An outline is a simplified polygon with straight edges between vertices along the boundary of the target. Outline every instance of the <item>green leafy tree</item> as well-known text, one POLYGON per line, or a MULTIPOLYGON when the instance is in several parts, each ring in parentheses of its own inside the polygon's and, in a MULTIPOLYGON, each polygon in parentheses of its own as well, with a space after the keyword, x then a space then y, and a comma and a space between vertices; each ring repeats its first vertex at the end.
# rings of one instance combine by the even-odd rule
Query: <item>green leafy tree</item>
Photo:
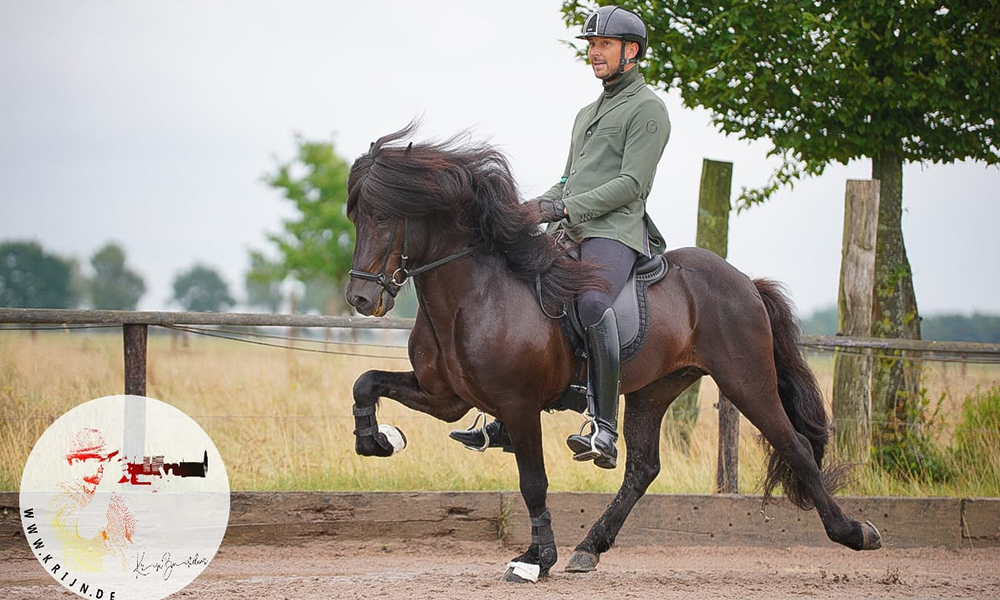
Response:
POLYGON ((264 180, 271 186, 281 191, 284 197, 293 203, 298 213, 296 218, 284 222, 284 232, 269 237, 277 245, 285 272, 301 281, 324 280, 332 285, 327 289, 338 290, 336 296, 321 300, 322 312, 328 312, 328 306, 338 312, 350 311, 340 292, 346 285, 354 247, 355 231, 346 214, 348 163, 337 154, 331 142, 309 141, 296 136, 297 151, 294 160, 279 165, 275 172, 264 176, 264 180))
POLYGON ((12 241, 0 243, 0 306, 26 308, 74 308, 77 304, 79 295, 74 283, 77 268, 75 261, 46 253, 37 242, 12 241))
POLYGON ((223 312, 235 304, 235 300, 231 296, 227 285, 215 269, 201 265, 195 265, 190 269, 177 275, 173 281, 174 299, 184 310, 198 312, 223 312))
MULTIPOLYGON (((829 163, 871 158, 873 178, 881 181, 873 318, 875 336, 920 338, 920 321, 902 231, 902 165, 907 162, 947 163, 970 158, 996 165, 1000 160, 1000 5, 997 0, 942 2, 925 0, 789 0, 785 2, 665 0, 656 1, 622 0, 617 3, 640 14, 649 27, 650 48, 644 70, 647 80, 664 87, 677 86, 686 106, 707 108, 719 130, 748 140, 767 139, 774 143, 770 154, 782 158, 782 165, 761 189, 744 190, 737 203, 741 209, 765 200, 777 189, 805 175, 822 173, 829 163)), ((916 397, 919 375, 907 374, 903 360, 889 360, 876 367, 873 388, 877 413, 892 421, 913 413, 904 405, 916 397)), ((569 0, 562 5, 566 24, 579 25, 592 9, 586 4, 569 0)))
POLYGON ((143 278, 125 265, 125 251, 116 243, 108 243, 91 257, 91 265, 94 270, 94 276, 87 281, 88 294, 94 308, 103 309, 134 310, 146 290, 143 278))
POLYGON ((272 313, 278 312, 283 301, 281 290, 281 285, 285 277, 285 270, 282 264, 270 261, 260 251, 250 251, 251 267, 244 276, 244 284, 247 295, 247 306, 263 308, 272 313))

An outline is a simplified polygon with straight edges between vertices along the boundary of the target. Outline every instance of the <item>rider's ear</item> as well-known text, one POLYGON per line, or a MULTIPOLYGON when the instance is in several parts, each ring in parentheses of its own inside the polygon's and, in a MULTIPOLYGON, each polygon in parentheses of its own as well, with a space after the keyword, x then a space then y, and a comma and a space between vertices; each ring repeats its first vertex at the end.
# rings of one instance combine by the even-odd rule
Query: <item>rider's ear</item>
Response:
POLYGON ((632 59, 636 57, 638 53, 639 47, 638 43, 630 41, 626 41, 626 56, 628 59, 632 59))

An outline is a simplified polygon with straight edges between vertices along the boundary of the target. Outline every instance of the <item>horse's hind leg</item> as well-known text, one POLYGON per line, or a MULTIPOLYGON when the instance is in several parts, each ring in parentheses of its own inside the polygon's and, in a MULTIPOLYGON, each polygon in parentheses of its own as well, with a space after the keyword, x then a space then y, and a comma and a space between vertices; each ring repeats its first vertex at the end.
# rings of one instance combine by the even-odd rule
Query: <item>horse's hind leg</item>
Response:
MULTIPOLYGON (((772 376, 765 382, 743 380, 737 385, 732 385, 741 375, 718 372, 713 374, 723 393, 761 433, 781 459, 790 467, 801 482, 801 488, 815 506, 830 540, 856 550, 877 548, 879 544, 877 530, 869 524, 864 525, 845 516, 824 483, 822 473, 817 463, 808 438, 795 430, 782 405, 772 376), (757 389, 760 393, 752 393, 748 391, 757 389)), ((767 373, 766 369, 745 372, 767 373)))
POLYGON ((359 455, 387 457, 398 451, 384 433, 380 432, 375 414, 377 401, 381 397, 391 398, 407 407, 448 422, 456 421, 464 415, 470 408, 469 404, 453 394, 443 389, 434 394, 427 391, 421 386, 413 372, 395 372, 372 370, 361 375, 355 383, 353 393, 355 402, 352 410, 355 420, 356 451, 359 455))
POLYGON ((592 527, 586 537, 576 548, 564 570, 571 572, 585 572, 595 570, 601 554, 611 547, 630 512, 660 471, 659 452, 660 426, 667 407, 678 395, 700 376, 691 375, 662 378, 637 391, 626 395, 623 431, 627 452, 626 466, 622 485, 609 506, 592 527))

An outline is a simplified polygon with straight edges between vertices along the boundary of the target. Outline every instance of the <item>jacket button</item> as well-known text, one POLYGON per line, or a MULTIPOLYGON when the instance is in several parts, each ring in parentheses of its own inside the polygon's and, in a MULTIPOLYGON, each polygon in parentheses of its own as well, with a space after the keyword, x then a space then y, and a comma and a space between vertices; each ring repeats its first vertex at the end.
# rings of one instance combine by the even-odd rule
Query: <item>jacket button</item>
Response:
POLYGON ((575 175, 576 174, 576 170, 574 168, 570 173, 571 175, 575 175))
POLYGON ((584 157, 585 155, 585 151, 581 151, 579 154, 580 157, 584 157))
POLYGON ((588 137, 592 135, 592 131, 590 130, 589 129, 586 133, 586 137, 587 135, 588 137))

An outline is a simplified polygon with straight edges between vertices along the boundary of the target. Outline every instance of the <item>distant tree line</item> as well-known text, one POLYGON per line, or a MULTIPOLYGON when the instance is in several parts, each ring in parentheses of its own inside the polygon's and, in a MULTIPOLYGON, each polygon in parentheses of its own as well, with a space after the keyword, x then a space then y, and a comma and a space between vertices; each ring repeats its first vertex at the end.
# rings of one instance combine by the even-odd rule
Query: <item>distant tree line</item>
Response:
MULTIPOLYGON (((948 314, 921 317, 921 328, 924 339, 938 341, 961 341, 991 343, 1000 343, 1000 315, 975 313, 971 316, 948 314)), ((805 334, 814 335, 836 335, 838 322, 836 305, 816 311, 802 320, 802 329, 805 334)))
MULTIPOLYGON (((47 251, 37 241, 0 241, 0 306, 23 308, 74 308, 85 306, 98 309, 135 310, 147 289, 143 277, 126 264, 126 253, 118 243, 108 242, 90 257, 91 275, 82 275, 78 261, 72 257, 66 257, 47 251)), ((229 309, 236 303, 225 281, 215 269, 198 263, 176 275, 173 282, 173 301, 185 310, 215 312, 229 309)))

